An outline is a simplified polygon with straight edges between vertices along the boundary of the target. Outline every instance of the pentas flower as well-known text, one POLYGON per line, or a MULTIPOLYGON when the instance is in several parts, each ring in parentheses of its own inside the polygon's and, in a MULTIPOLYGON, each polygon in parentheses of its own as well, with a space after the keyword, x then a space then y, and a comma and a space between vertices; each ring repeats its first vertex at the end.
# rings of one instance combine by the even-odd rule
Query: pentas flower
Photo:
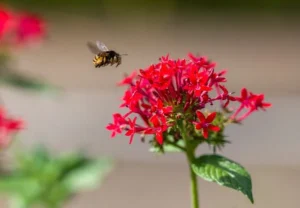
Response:
POLYGON ((125 118, 124 120, 121 114, 117 113, 113 115, 114 119, 114 124, 109 124, 107 127, 108 130, 112 131, 111 137, 113 137, 118 133, 122 133, 122 130, 121 125, 126 123, 126 122, 125 118))
MULTIPOLYGON (((107 129, 112 131, 112 137, 125 131, 125 135, 130 137, 130 143, 132 142, 135 134, 148 135, 153 135, 154 141, 162 145, 171 131, 173 135, 179 135, 178 138, 183 139, 183 132, 191 139, 200 139, 205 140, 209 139, 212 132, 216 133, 220 131, 224 128, 224 123, 217 123, 217 121, 236 122, 240 122, 254 112, 260 109, 264 109, 272 105, 265 102, 263 94, 255 94, 243 88, 240 96, 235 96, 224 86, 227 81, 225 77, 226 69, 216 73, 215 68, 216 64, 209 61, 204 57, 198 57, 189 53, 189 59, 180 59, 174 60, 169 58, 169 56, 162 56, 157 63, 133 73, 117 84, 129 86, 122 99, 123 101, 120 107, 129 109, 125 115, 118 114, 114 114, 114 122, 108 125, 107 129), (241 105, 226 119, 215 119, 219 115, 216 110, 207 114, 207 107, 217 104, 221 104, 221 109, 226 109, 233 103, 238 103, 241 105), (138 122, 138 116, 141 120, 141 123, 138 122), (244 114, 240 114, 244 110, 244 114)), ((230 111, 226 111, 221 115, 223 116, 230 111)))
POLYGON ((200 129, 202 129, 202 133, 204 138, 207 139, 208 137, 208 132, 209 130, 217 132, 220 130, 220 127, 216 126, 211 124, 215 118, 216 116, 216 112, 214 112, 207 116, 207 118, 205 118, 205 117, 201 111, 197 111, 196 114, 199 120, 199 123, 198 121, 194 121, 195 128, 199 130, 200 129))
POLYGON ((258 110, 261 109, 265 111, 265 109, 272 106, 272 104, 267 102, 264 102, 264 95, 262 94, 255 94, 251 92, 247 92, 249 91, 245 88, 242 88, 241 90, 241 94, 239 97, 235 97, 236 101, 240 103, 240 105, 239 107, 231 117, 232 120, 235 120, 239 122, 243 120, 253 113, 253 112, 258 110), (245 109, 248 111, 239 117, 238 116, 241 111, 245 109))
POLYGON ((2 108, 0 108, 0 147, 1 149, 6 147, 9 143, 10 144, 12 138, 11 136, 16 133, 23 129, 24 125, 23 121, 19 119, 14 119, 7 116, 5 110, 2 108))

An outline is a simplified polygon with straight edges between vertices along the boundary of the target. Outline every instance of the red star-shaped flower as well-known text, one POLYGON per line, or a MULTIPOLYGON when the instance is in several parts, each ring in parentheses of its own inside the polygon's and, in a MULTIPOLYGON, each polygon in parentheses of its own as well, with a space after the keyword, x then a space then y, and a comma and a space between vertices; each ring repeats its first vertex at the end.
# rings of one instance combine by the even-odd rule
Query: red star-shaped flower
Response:
POLYGON ((216 116, 216 112, 214 112, 207 116, 207 118, 203 115, 201 111, 197 111, 196 114, 199 120, 199 123, 198 121, 194 121, 193 124, 194 124, 196 129, 198 130, 202 129, 202 133, 204 138, 207 139, 208 137, 208 132, 209 130, 217 132, 221 129, 219 127, 211 124, 213 120, 214 120, 216 116))

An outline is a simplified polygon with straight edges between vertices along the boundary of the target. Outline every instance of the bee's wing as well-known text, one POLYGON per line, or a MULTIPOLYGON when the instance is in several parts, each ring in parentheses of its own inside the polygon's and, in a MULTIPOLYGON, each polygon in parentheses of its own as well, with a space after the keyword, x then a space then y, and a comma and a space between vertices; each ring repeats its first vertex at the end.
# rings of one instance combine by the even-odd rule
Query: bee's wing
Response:
POLYGON ((104 51, 109 51, 109 50, 106 45, 102 42, 98 41, 96 41, 96 44, 99 50, 104 51))
POLYGON ((98 53, 102 52, 97 46, 96 44, 95 46, 95 44, 91 42, 87 42, 87 45, 90 51, 95 54, 100 54, 98 53))

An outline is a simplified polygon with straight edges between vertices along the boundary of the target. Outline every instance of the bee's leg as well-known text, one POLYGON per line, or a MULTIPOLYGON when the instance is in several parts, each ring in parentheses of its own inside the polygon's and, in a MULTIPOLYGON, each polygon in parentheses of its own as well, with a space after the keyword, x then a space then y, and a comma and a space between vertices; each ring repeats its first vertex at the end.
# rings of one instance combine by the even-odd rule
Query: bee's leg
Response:
POLYGON ((119 58, 115 61, 117 62, 117 66, 119 66, 121 63, 121 59, 119 58))
POLYGON ((121 63, 119 59, 117 62, 116 60, 117 65, 115 66, 118 67, 121 63))

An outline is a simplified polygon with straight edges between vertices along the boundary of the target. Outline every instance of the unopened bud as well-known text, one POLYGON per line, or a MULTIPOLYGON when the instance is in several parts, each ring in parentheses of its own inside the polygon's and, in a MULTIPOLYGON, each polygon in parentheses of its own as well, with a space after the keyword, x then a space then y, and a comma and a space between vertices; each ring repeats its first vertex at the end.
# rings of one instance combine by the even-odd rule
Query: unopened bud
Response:
POLYGON ((177 113, 176 115, 176 119, 178 119, 182 118, 182 114, 181 113, 177 113))

